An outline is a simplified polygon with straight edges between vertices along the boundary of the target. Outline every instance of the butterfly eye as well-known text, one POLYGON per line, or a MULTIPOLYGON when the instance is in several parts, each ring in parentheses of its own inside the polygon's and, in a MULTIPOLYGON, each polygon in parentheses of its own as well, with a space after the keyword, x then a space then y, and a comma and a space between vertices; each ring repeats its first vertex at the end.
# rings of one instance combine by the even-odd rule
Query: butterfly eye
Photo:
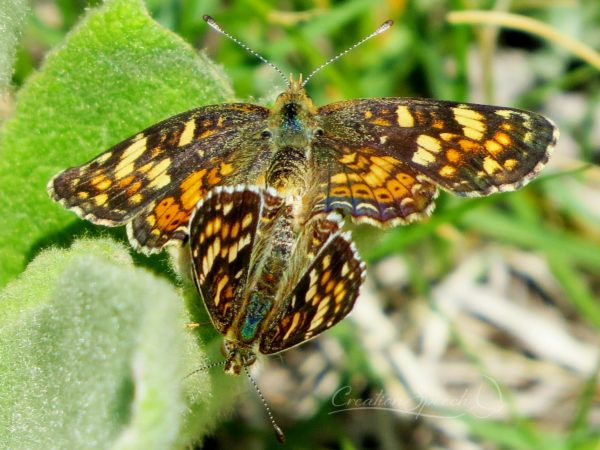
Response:
POLYGON ((262 131, 261 135, 260 135, 262 139, 269 139, 272 135, 272 134, 269 130, 265 130, 263 131, 262 131))
POLYGON ((319 128, 317 128, 314 132, 314 136, 316 137, 320 137, 324 135, 324 133, 323 129, 319 128))

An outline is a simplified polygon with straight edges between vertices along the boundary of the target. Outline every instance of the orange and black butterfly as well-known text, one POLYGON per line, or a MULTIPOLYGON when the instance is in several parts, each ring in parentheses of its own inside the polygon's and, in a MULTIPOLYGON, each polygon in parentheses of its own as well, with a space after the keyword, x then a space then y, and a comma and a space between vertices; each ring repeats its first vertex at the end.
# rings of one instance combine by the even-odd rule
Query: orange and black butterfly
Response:
POLYGON ((254 186, 216 187, 199 203, 192 215, 189 239, 194 280, 203 299, 212 322, 225 339, 224 348, 226 356, 225 372, 238 375, 242 369, 254 363, 257 353, 274 354, 298 345, 329 329, 343 319, 351 310, 357 298, 365 273, 365 265, 360 259, 348 232, 342 232, 342 218, 336 213, 320 214, 311 218, 299 233, 294 232, 292 206, 272 188, 264 189, 254 186))
MULTIPOLYGON (((383 227, 405 223, 424 217, 431 212, 439 188, 461 196, 480 196, 518 189, 536 176, 547 161, 558 136, 558 130, 550 120, 538 114, 511 108, 412 98, 376 98, 351 100, 316 107, 306 93, 301 80, 292 80, 272 108, 246 103, 223 104, 201 107, 172 117, 136 134, 83 165, 65 170, 50 180, 48 190, 52 198, 84 219, 107 226, 126 225, 130 241, 134 247, 146 253, 157 252, 169 243, 181 243, 187 239, 190 216, 196 204, 214 187, 242 184, 274 187, 280 194, 300 196, 304 201, 295 216, 302 222, 321 212, 338 211, 351 217, 353 221, 383 227)), ((392 22, 387 22, 365 40, 388 28, 392 22)), ((223 32, 208 16, 209 25, 223 32)))

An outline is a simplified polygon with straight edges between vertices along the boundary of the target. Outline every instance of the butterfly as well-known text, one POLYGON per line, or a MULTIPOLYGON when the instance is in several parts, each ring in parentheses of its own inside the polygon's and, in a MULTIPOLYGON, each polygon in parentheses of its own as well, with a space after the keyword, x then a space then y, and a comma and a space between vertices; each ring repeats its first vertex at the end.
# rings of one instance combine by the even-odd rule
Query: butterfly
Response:
POLYGON ((299 234, 293 230, 292 206, 275 189, 240 185, 215 188, 201 201, 192 213, 189 239, 193 277, 215 328, 224 336, 225 372, 235 374, 255 362, 257 354, 274 354, 288 349, 309 340, 335 325, 351 311, 365 276, 365 266, 359 257, 348 233, 341 230, 342 220, 338 214, 331 213, 313 217, 299 234))
MULTIPOLYGON (((552 121, 539 114, 511 108, 418 98, 373 98, 349 100, 318 107, 310 100, 301 76, 297 80, 290 77, 288 86, 271 108, 247 103, 235 103, 205 106, 173 116, 130 137, 85 164, 62 171, 50 180, 47 189, 51 198, 84 219, 106 226, 126 225, 130 244, 143 253, 157 252, 168 244, 182 244, 187 240, 191 214, 196 206, 214 187, 246 184, 275 188, 282 196, 301 196, 302 200, 294 214, 300 225, 321 214, 336 211, 348 216, 356 223, 367 223, 382 228, 408 223, 431 214, 439 188, 460 196, 474 197, 518 189, 535 177, 546 163, 558 137, 558 130, 552 121)), ((390 20, 353 47, 389 28, 390 20)), ((225 34, 211 18, 206 16, 208 24, 225 34)))

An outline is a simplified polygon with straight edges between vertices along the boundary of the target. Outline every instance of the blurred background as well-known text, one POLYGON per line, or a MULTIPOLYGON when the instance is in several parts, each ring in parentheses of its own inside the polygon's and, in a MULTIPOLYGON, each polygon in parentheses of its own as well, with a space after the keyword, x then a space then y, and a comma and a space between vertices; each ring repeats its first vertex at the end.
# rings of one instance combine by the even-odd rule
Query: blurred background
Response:
MULTIPOLYGON (((600 2, 568 0, 334 1, 322 0, 242 1, 146 0, 152 16, 223 66, 239 100, 270 104, 285 86, 277 73, 232 42, 211 30, 202 20, 202 14, 211 14, 222 27, 287 72, 305 74, 373 31, 383 20, 394 19, 396 26, 321 71, 306 87, 317 105, 359 97, 412 96, 513 106, 544 113, 559 125, 561 136, 552 158, 540 177, 522 190, 479 199, 455 198, 442 192, 430 220, 383 232, 368 226, 353 227, 355 240, 368 268, 368 277, 351 317, 317 340, 256 365, 256 378, 280 425, 285 429, 290 448, 365 449, 496 449, 505 448, 600 449, 600 392, 598 385, 600 322, 600 58, 584 60, 565 47, 560 33, 550 40, 522 30, 448 22, 448 13, 474 9, 512 13, 535 19, 593 49, 600 49, 600 2)), ((87 8, 100 3, 77 0, 36 1, 18 53, 13 83, 15 90, 38 68, 47 52, 64 38, 87 8)), ((250 385, 235 414, 204 442, 204 448, 278 448, 259 400, 250 385)), ((3 114, 11 113, 11 96, 2 105, 3 114)))

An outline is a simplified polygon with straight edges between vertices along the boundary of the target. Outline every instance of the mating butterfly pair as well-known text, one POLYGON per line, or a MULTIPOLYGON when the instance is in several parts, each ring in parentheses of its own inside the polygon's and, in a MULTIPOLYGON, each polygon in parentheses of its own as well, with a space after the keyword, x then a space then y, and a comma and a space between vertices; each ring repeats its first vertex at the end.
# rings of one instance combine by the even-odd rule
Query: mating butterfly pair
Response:
POLYGON ((299 344, 325 331, 343 319, 352 309, 364 276, 364 264, 360 260, 348 233, 341 230, 341 217, 335 213, 312 217, 299 233, 295 233, 293 209, 275 190, 243 186, 215 188, 199 203, 192 216, 190 227, 190 245, 194 278, 215 327, 225 338, 224 348, 226 352, 225 372, 236 374, 255 361, 257 351, 264 354, 277 353, 299 344))
MULTIPOLYGON (((47 185, 51 197, 86 220, 109 226, 126 224, 130 243, 147 254, 190 239, 198 285, 215 326, 230 344, 228 370, 235 373, 254 358, 255 345, 262 353, 274 353, 304 341, 339 321, 351 308, 364 270, 347 237, 340 233, 338 212, 350 216, 354 222, 386 227, 409 222, 430 214, 439 188, 463 196, 480 196, 518 189, 536 176, 547 161, 559 134, 552 122, 541 115, 517 109, 423 99, 398 98, 356 99, 316 108, 304 90, 305 82, 290 79, 288 87, 277 99, 273 108, 244 103, 205 106, 179 114, 134 135, 87 163, 58 173, 47 185), (302 199, 293 205, 285 205, 288 198, 302 199), (261 188, 232 188, 239 185, 255 185, 261 188)), ((358 44, 391 27, 390 20, 358 44)), ((225 34, 208 16, 209 25, 225 34)))

